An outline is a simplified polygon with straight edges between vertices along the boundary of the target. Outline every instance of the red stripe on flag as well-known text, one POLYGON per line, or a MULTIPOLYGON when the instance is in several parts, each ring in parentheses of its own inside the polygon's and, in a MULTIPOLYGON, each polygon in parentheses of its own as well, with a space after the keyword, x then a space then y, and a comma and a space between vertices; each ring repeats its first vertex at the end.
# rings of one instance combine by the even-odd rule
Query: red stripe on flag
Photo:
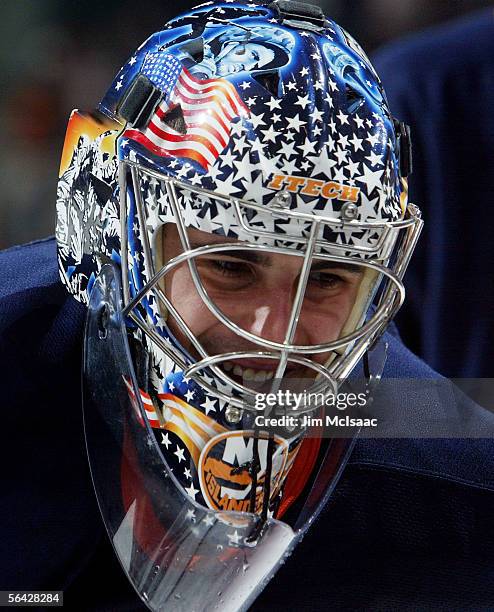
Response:
MULTIPOLYGON (((189 98, 184 92, 181 97, 191 104, 197 103, 200 99, 202 104, 204 101, 213 100, 216 102, 224 96, 227 100, 231 108, 230 115, 234 115, 239 113, 241 109, 246 109, 246 108, 242 101, 235 94, 237 93, 233 86, 227 88, 218 86, 207 88, 203 90, 197 90, 191 87, 182 77, 179 82, 189 93, 203 96, 204 100, 201 98, 189 98), (211 92, 212 95, 208 96, 211 92)), ((225 111, 224 107, 221 108, 225 111)))
POLYGON ((193 142, 203 144, 216 158, 218 155, 218 151, 211 141, 204 137, 197 135, 186 135, 174 134, 167 131, 164 131, 157 126, 154 122, 150 122, 148 128, 155 134, 165 142, 167 141, 172 142, 181 142, 185 147, 188 143, 193 142))
MULTIPOLYGON (((224 79, 208 79, 202 80, 195 77, 186 69, 184 69, 183 72, 189 79, 197 84, 201 88, 208 85, 215 85, 220 88, 226 88, 231 96, 233 97, 237 104, 248 112, 248 108, 247 107, 238 93, 235 87, 228 81, 224 79)), ((181 75, 180 79, 183 80, 183 76, 181 75)))
POLYGON ((135 140, 157 155, 171 157, 185 157, 196 160, 206 171, 211 165, 206 158, 197 152, 190 149, 178 149, 171 151, 157 145, 156 145, 143 134, 136 130, 129 130, 125 132, 125 136, 126 136, 135 140))
MULTIPOLYGON (((231 128, 217 112, 214 109, 211 113, 211 117, 217 121, 221 126, 226 134, 229 136, 230 134, 231 128)), ((201 124, 194 121, 195 113, 191 112, 193 111, 184 110, 184 117, 190 118, 189 125, 196 126, 200 126, 201 124)), ((224 141, 224 147, 228 143, 222 135, 222 141, 224 141)))

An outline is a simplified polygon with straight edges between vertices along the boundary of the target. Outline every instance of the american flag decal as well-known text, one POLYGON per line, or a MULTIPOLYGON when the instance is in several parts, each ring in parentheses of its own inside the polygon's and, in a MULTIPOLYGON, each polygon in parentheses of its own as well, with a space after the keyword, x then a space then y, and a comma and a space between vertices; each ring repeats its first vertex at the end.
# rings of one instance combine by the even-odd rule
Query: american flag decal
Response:
POLYGON ((157 155, 183 157, 195 160, 206 170, 213 165, 230 140, 232 120, 240 116, 247 116, 249 111, 231 82, 225 79, 210 79, 202 80, 191 75, 174 56, 161 53, 154 53, 147 56, 141 71, 145 75, 159 88, 168 93, 164 101, 159 105, 146 128, 141 131, 133 129, 126 130, 125 137, 135 140, 157 155), (187 127, 187 134, 181 134, 162 121, 167 113, 180 105, 187 127))
MULTIPOLYGON (((152 428, 171 432, 177 435, 187 449, 195 464, 198 464, 200 454, 203 448, 212 437, 228 431, 213 419, 174 395, 169 393, 164 393, 157 395, 163 404, 163 418, 161 422, 149 394, 140 389, 140 395, 147 419, 152 428)), ((141 415, 134 391, 130 382, 124 377, 124 382, 127 388, 139 423, 144 427, 144 421, 141 415)))

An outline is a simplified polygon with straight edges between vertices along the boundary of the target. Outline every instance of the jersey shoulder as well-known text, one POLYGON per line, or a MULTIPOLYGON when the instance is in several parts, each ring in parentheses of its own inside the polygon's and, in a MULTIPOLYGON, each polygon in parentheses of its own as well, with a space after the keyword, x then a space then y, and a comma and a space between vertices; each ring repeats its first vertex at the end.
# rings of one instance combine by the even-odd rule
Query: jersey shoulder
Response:
POLYGON ((52 237, 23 245, 14 247, 0 252, 0 344, 4 355, 14 359, 16 355, 28 353, 41 359, 51 357, 45 352, 55 352, 59 358, 76 343, 81 341, 86 309, 67 293, 59 278, 55 238, 52 237))
POLYGON ((65 297, 58 276, 56 249, 54 237, 14 247, 0 252, 0 314, 0 325, 4 328, 12 322, 17 315, 41 304, 42 300, 59 301, 65 297))
POLYGON ((363 468, 384 470, 394 474, 413 475, 427 481, 436 480, 448 481, 462 487, 470 487, 494 491, 494 414, 472 401, 454 382, 441 376, 415 355, 395 336, 386 333, 383 339, 387 346, 388 356, 381 383, 375 392, 374 403, 371 408, 382 422, 378 425, 390 434, 384 435, 382 429, 375 435, 358 440, 350 462, 363 468))
POLYGON ((421 82, 414 79, 414 75, 420 76, 422 80, 429 75, 431 79, 461 73, 465 76, 472 71, 476 73, 485 71, 487 66, 494 66, 494 11, 490 8, 486 10, 482 10, 405 37, 385 45, 373 54, 372 60, 382 79, 386 88, 395 82, 402 82, 404 86, 416 86, 421 82), (471 43, 475 39, 475 46, 471 43))

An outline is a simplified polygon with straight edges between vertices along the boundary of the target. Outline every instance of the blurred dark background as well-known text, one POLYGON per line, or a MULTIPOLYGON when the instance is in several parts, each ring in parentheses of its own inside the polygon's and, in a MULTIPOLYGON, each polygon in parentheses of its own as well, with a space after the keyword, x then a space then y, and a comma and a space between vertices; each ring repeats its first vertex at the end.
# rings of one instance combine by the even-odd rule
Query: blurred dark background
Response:
MULTIPOLYGON (((156 0, 108 0, 104 3, 94 0, 3 0, 0 4, 0 131, 4 143, 0 150, 0 249, 54 233, 56 179, 67 119, 72 108, 88 109, 94 107, 106 90, 118 69, 147 36, 164 25, 168 18, 197 4, 188 1, 173 3, 156 0)), ((489 0, 345 0, 318 0, 326 12, 354 35, 369 53, 392 39, 491 4, 489 0)))

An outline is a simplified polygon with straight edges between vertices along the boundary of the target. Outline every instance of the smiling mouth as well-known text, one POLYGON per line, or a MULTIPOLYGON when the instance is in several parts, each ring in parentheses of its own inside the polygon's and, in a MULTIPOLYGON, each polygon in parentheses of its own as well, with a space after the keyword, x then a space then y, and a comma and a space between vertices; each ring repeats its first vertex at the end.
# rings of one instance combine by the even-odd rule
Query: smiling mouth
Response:
MULTIPOLYGON (((217 365, 224 373, 228 377, 232 379, 237 383, 254 390, 258 392, 268 392, 275 378, 278 365, 278 361, 271 361, 265 360, 264 363, 253 363, 246 360, 245 364, 241 366, 238 362, 226 361, 217 365)), ((301 365, 289 363, 281 381, 283 388, 297 390, 301 386, 305 388, 309 382, 314 382, 315 374, 309 370, 311 369, 301 365)))
POLYGON ((256 382, 263 383, 273 379, 276 372, 276 369, 255 369, 251 367, 241 367, 238 363, 224 362, 221 366, 227 375, 233 376, 238 382, 241 378, 242 382, 256 382))

